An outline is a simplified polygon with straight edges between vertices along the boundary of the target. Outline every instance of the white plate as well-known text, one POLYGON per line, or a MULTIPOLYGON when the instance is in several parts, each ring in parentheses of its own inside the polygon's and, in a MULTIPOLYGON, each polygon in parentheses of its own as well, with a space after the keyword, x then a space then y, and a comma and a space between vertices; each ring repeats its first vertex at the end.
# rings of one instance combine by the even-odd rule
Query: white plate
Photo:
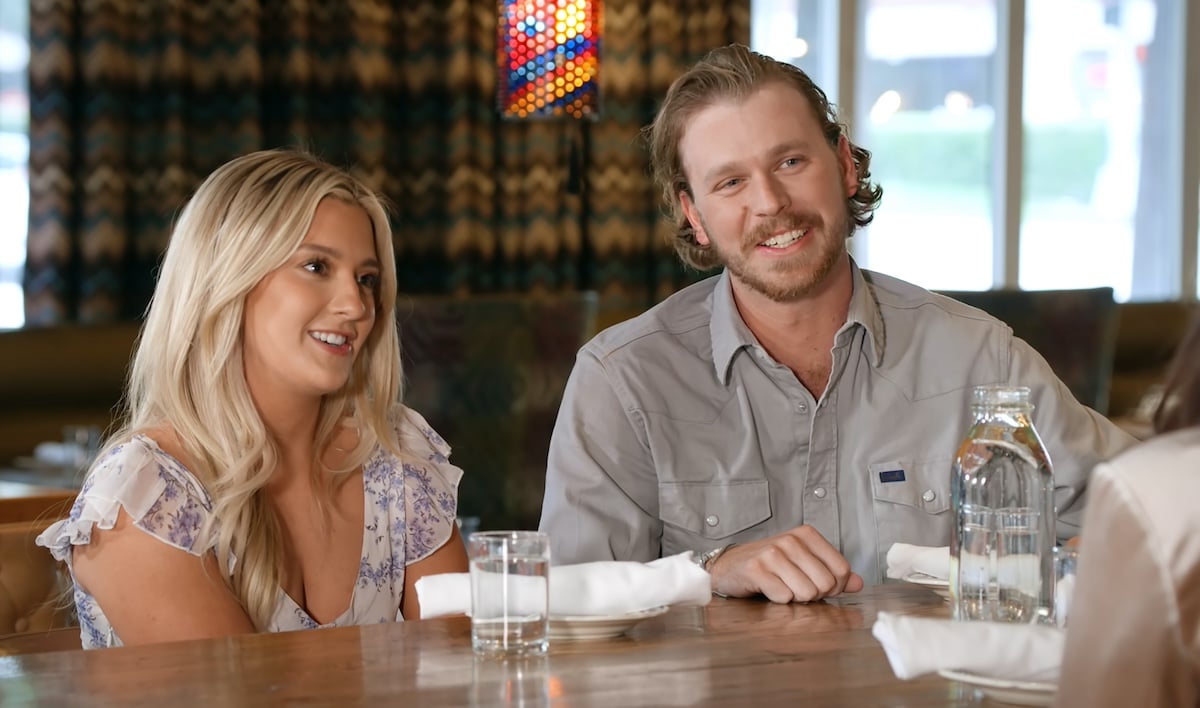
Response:
POLYGON ((925 574, 917 572, 913 572, 904 577, 903 581, 927 587, 944 598, 949 599, 949 581, 925 574))
POLYGON ((1049 682, 1013 681, 994 678, 963 671, 939 670, 938 674, 944 678, 974 686, 994 701, 1010 704, 1028 706, 1049 706, 1053 704, 1056 685, 1049 682))
POLYGON ((591 616, 573 616, 549 617, 549 632, 551 640, 577 640, 609 638, 619 636, 643 620, 663 614, 668 610, 669 606, 661 606, 653 608, 619 615, 591 616))

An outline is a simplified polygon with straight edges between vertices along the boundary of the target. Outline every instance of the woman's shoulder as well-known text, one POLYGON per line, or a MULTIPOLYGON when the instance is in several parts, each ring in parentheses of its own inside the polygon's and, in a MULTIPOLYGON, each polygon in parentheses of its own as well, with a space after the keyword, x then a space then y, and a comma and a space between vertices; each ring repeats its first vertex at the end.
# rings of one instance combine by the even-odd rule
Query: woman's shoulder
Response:
POLYGON ((1134 487, 1168 485, 1178 488, 1200 488, 1200 425, 1156 436, 1126 450, 1099 468, 1097 473, 1116 479, 1134 487))
POLYGON ((398 404, 390 413, 390 423, 399 445, 399 454, 381 448, 375 462, 364 467, 364 486, 367 492, 380 500, 378 511, 403 519, 403 543, 405 564, 413 563, 428 556, 451 537, 457 511, 457 490, 463 471, 449 461, 450 447, 419 412, 398 404))
POLYGON ((425 494, 456 497, 456 490, 463 474, 462 470, 450 461, 451 448, 421 414, 402 405, 398 405, 389 412, 389 431, 394 437, 394 446, 380 441, 375 452, 363 469, 368 488, 372 487, 396 489, 403 485, 408 496, 425 494))
POLYGON ((1200 517, 1192 512, 1195 497, 1200 496, 1200 426, 1158 436, 1125 451, 1108 462, 1100 464, 1095 472, 1089 505, 1097 504, 1104 508, 1115 506, 1130 510, 1160 547, 1167 547, 1200 534, 1200 517))
POLYGON ((451 447, 424 417, 418 411, 398 403, 390 412, 389 421, 400 448, 408 461, 423 461, 441 464, 448 462, 452 451, 451 447))
POLYGON ((86 478, 68 518, 48 529, 42 542, 55 552, 56 557, 62 556, 69 546, 90 543, 93 528, 104 530, 113 528, 122 509, 139 528, 181 549, 195 553, 200 530, 211 509, 211 500, 201 483, 178 459, 162 449, 154 438, 142 433, 137 433, 107 449, 95 463, 86 478))
POLYGON ((210 497, 205 487, 187 465, 180 446, 175 438, 156 430, 134 433, 125 443, 114 447, 106 465, 97 464, 92 474, 98 481, 107 478, 125 479, 158 480, 166 487, 174 489, 180 494, 198 499, 207 507, 211 506, 210 497))

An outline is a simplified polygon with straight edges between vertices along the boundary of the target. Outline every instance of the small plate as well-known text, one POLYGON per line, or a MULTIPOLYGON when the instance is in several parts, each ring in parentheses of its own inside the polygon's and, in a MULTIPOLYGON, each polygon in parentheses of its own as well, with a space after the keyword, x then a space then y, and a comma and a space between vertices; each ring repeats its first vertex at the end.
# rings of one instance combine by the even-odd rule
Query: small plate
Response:
POLYGON ((944 678, 973 686, 995 701, 1008 704, 1028 706, 1051 706, 1054 701, 1056 685, 1050 682, 1014 681, 994 678, 963 671, 947 670, 938 670, 938 674, 944 678))
POLYGON ((663 614, 668 610, 669 606, 660 606, 644 610, 618 615, 584 616, 551 616, 549 620, 549 632, 551 640, 584 640, 609 638, 619 636, 643 620, 663 614))
POLYGON ((904 577, 903 581, 923 586, 929 588, 939 595, 946 599, 950 598, 949 581, 925 574, 917 572, 913 572, 904 577))

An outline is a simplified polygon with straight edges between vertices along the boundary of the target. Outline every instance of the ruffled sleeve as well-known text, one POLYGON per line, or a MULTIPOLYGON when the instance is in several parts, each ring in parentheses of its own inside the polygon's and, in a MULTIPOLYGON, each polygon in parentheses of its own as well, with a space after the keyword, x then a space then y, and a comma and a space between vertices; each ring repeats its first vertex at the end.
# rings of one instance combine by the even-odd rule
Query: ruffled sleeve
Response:
POLYGON ((211 499, 197 479, 176 460, 164 452, 151 440, 143 436, 136 436, 129 441, 111 449, 89 474, 68 517, 52 525, 38 537, 37 543, 49 549, 56 559, 70 563, 70 547, 90 543, 94 527, 106 530, 114 527, 120 509, 124 508, 135 525, 165 543, 198 556, 212 547, 210 543, 201 542, 200 532, 211 511, 211 499))
POLYGON ((452 449, 419 413, 404 406, 400 412, 397 429, 402 448, 407 454, 403 463, 404 497, 406 526, 405 551, 405 563, 410 564, 429 556, 448 540, 456 523, 458 485, 463 474, 462 470, 448 461, 452 449))

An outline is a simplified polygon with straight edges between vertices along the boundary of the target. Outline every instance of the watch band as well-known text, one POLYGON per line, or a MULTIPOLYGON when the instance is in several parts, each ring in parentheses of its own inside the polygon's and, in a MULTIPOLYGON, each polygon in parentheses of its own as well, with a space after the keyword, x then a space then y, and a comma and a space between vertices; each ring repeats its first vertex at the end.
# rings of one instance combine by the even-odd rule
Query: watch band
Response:
POLYGON ((703 570, 708 571, 710 566, 715 562, 717 558, 730 548, 737 544, 728 544, 728 545, 712 549, 702 554, 698 557, 696 562, 703 570))

